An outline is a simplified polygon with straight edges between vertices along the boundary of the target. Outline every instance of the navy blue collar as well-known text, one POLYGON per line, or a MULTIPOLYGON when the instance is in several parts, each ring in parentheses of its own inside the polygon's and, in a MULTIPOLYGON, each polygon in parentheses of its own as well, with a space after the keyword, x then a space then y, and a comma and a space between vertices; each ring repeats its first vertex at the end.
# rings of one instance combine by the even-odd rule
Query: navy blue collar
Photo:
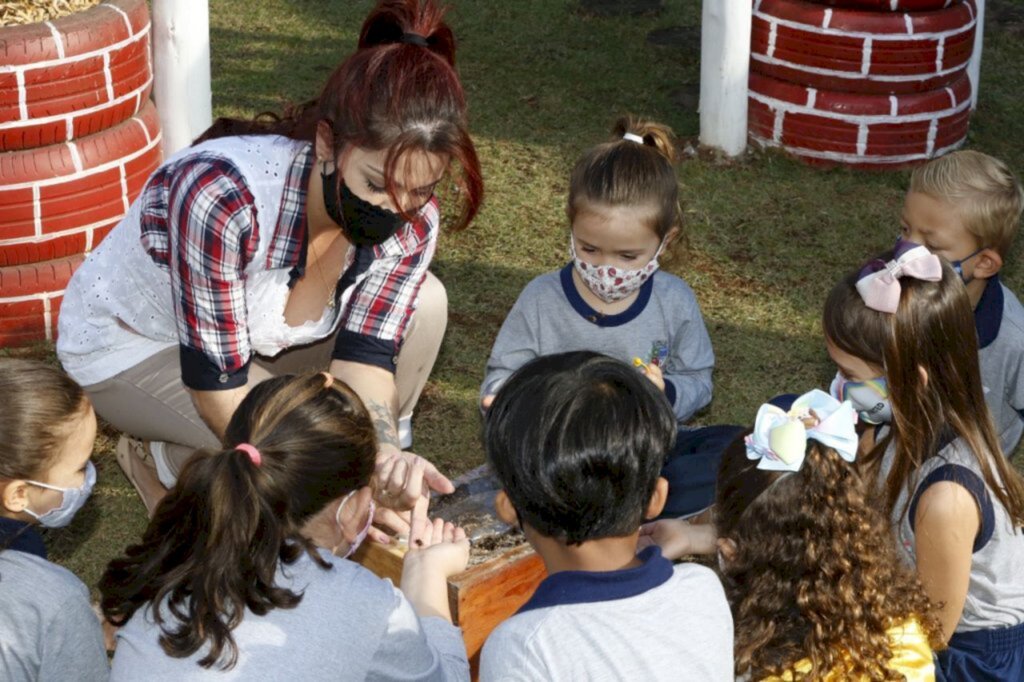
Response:
POLYGON ((984 348, 991 344, 997 337, 1000 330, 1004 308, 1004 296, 998 273, 988 279, 985 289, 974 311, 975 322, 980 348, 984 348))
POLYGON ((543 580, 527 603, 516 612, 521 613, 535 609, 562 605, 611 601, 640 595, 665 583, 672 577, 674 571, 672 563, 661 555, 659 546, 645 548, 638 556, 642 563, 639 567, 614 571, 599 572, 583 571, 565 571, 553 574, 543 580))
POLYGON ((29 523, 0 516, 0 549, 20 551, 38 556, 43 559, 47 559, 47 550, 39 532, 29 523))
POLYGON ((627 309, 620 313, 612 315, 603 314, 591 307, 578 292, 572 277, 573 263, 569 262, 560 272, 560 278, 563 291, 569 302, 577 313, 588 321, 600 327, 615 327, 632 321, 643 312, 650 299, 653 288, 654 277, 658 274, 657 270, 641 287, 637 297, 627 309))

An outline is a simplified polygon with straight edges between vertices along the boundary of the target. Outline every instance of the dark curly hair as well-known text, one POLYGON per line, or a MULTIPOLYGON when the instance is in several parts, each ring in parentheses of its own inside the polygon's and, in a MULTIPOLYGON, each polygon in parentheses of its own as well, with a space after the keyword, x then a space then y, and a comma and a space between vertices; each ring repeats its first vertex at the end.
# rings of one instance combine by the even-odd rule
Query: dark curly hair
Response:
POLYGON ((916 618, 935 649, 942 646, 940 627, 930 602, 916 576, 899 561, 886 518, 871 503, 862 476, 833 450, 810 440, 802 468, 797 473, 762 471, 747 457, 742 436, 724 452, 718 478, 716 526, 720 537, 736 542, 736 556, 723 567, 723 582, 734 613, 736 672, 752 674, 752 680, 789 672, 802 680, 819 680, 831 673, 842 678, 878 681, 903 680, 904 676, 888 667, 893 655, 886 630, 916 618), (806 675, 797 675, 794 666, 803 659, 809 659, 812 667, 806 675))

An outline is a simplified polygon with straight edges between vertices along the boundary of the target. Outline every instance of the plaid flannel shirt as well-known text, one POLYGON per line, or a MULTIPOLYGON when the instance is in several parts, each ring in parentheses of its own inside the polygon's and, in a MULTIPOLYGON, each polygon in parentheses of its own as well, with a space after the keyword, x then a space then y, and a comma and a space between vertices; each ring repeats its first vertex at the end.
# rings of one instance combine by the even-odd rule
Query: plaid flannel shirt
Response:
MULTIPOLYGON (((292 268, 293 280, 303 275, 306 257, 306 194, 313 163, 312 146, 305 146, 296 154, 284 180, 277 225, 261 225, 254 199, 241 172, 230 159, 209 149, 186 155, 158 169, 142 193, 141 242, 155 263, 169 271, 176 310, 183 383, 196 390, 220 390, 245 385, 252 354, 247 328, 246 275, 261 239, 272 239, 263 268, 292 268)), ((361 248, 339 282, 338 293, 352 285, 356 287, 341 314, 334 358, 379 366, 394 372, 397 354, 414 310, 416 298, 436 246, 438 226, 437 200, 433 198, 415 221, 407 224, 392 238, 372 248, 361 248)))

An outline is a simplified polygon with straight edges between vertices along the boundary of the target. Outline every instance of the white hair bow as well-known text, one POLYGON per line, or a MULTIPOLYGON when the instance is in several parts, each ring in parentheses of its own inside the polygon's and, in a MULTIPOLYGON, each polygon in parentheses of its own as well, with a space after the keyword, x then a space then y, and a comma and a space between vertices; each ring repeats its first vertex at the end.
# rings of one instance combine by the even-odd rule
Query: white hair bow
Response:
POLYGON ((808 440, 814 440, 837 451, 847 462, 854 462, 857 453, 858 439, 855 429, 858 415, 849 401, 840 402, 824 391, 814 389, 796 399, 788 412, 770 404, 764 404, 759 408, 753 431, 745 440, 748 459, 758 459, 757 469, 773 471, 799 471, 803 463, 808 440))

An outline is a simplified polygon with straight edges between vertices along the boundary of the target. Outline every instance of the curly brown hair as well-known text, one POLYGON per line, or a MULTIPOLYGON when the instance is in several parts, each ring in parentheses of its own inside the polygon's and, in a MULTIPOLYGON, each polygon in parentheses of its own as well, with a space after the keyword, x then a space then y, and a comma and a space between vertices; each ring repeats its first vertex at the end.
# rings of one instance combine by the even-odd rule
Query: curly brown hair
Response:
POLYGON ((832 449, 810 440, 804 462, 798 473, 762 471, 747 456, 741 437, 724 452, 718 478, 716 525, 720 536, 736 542, 736 556, 723 567, 723 582, 734 614, 736 671, 759 679, 788 672, 800 680, 821 680, 831 673, 844 679, 903 680, 904 676, 888 667, 893 655, 886 631, 912 618, 919 622, 934 648, 941 647, 941 631, 932 605, 915 575, 899 561, 886 519, 871 504, 863 478, 832 449), (812 665, 807 675, 798 675, 793 666, 807 658, 812 665))

